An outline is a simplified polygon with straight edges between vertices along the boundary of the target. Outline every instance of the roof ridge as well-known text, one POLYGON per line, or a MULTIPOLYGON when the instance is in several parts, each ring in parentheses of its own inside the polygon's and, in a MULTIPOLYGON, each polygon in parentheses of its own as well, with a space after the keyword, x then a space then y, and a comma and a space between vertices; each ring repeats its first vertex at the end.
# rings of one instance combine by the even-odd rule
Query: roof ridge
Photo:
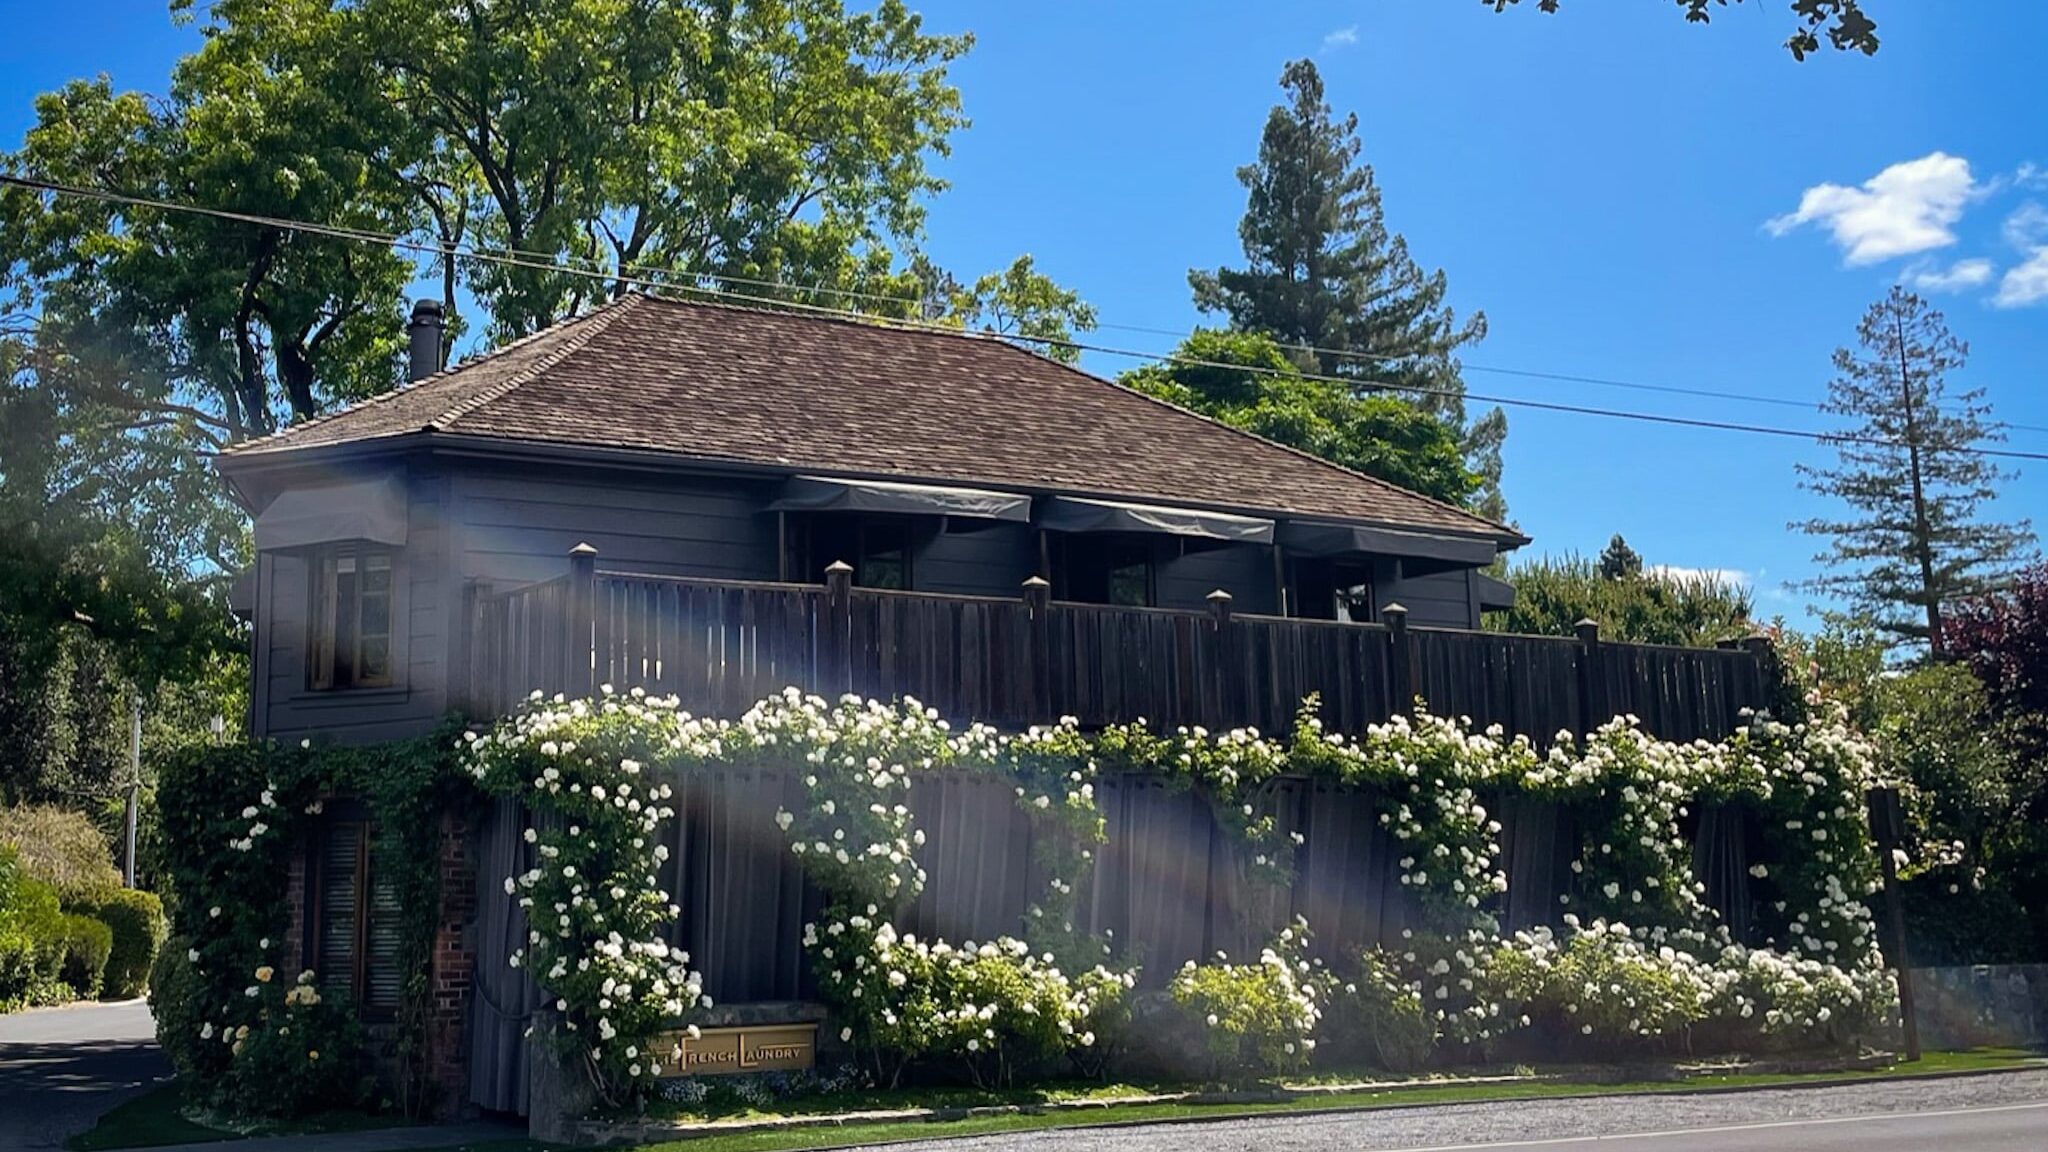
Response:
POLYGON ((997 336, 994 342, 1082 377, 1100 385, 1113 388, 1179 414, 1205 422, 1227 432, 1291 454, 1325 468, 1411 498, 1429 503, 1517 539, 1528 540, 1525 534, 1509 526, 1495 522, 1459 506, 1313 454, 1302 449, 1276 441, 1095 374, 997 336))
POLYGON ((462 362, 446 366, 429 375, 343 406, 285 426, 267 434, 230 445, 217 455, 231 456, 281 440, 304 429, 318 427, 342 417, 414 394, 421 388, 444 382, 460 373, 504 356, 548 337, 563 335, 563 330, 616 310, 626 299, 639 294, 630 292, 627 297, 607 303, 599 308, 567 318, 489 350, 462 362))
MULTIPOLYGON (((460 417, 509 394, 588 346, 594 338, 609 328, 618 317, 632 310, 635 302, 645 298, 636 293, 629 293, 599 308, 542 331, 558 332, 572 325, 577 326, 578 331, 565 333, 560 347, 537 359, 525 369, 490 387, 461 399, 440 415, 428 421, 425 427, 446 432, 460 417)), ((506 348, 516 347, 522 340, 506 348)))

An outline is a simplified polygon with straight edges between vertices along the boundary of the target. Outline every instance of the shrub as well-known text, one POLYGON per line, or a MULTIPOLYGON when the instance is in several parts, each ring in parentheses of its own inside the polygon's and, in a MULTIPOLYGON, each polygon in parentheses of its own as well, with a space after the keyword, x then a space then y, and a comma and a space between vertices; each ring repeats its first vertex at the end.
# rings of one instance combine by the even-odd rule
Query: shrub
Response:
POLYGON ((1312 968, 1302 956, 1307 942, 1306 924, 1300 921, 1282 933, 1255 964, 1235 965, 1224 962, 1198 965, 1191 961, 1173 978, 1168 992, 1180 1011, 1205 1029, 1207 1051, 1217 1074, 1230 1078, 1267 1076, 1301 1070, 1315 1048, 1314 1031, 1321 1014, 1319 991, 1311 980, 1312 968))
POLYGON ((113 933, 112 951, 107 962, 102 994, 108 999, 125 999, 140 995, 147 988, 149 975, 168 928, 161 902, 153 893, 120 888, 78 908, 109 926, 113 933))
POLYGON ((1419 1069, 1429 1062, 1438 1034, 1424 1007, 1421 987, 1403 978, 1398 957, 1382 950, 1368 950, 1359 959, 1357 976, 1332 997, 1330 1034, 1337 1050, 1331 1054, 1343 1060, 1361 1060, 1388 1071, 1407 1072, 1419 1069))
POLYGON ((214 1085, 214 1104, 237 1115, 289 1118, 362 1105, 369 1097, 371 1082, 360 1062, 362 1035, 352 1010, 338 998, 331 998, 319 992, 313 971, 303 971, 287 989, 268 966, 256 968, 249 990, 259 1005, 254 1022, 215 1031, 211 1022, 200 1025, 199 1041, 224 1044, 231 1058, 227 1071, 214 1085))
POLYGON ((88 915, 72 913, 62 916, 62 933, 63 957, 60 973, 62 979, 77 998, 95 999, 100 993, 108 961, 113 945, 113 932, 107 925, 88 915))
POLYGON ((938 952, 934 1055, 945 1055, 962 1062, 978 1087, 1008 1087, 1019 1069, 1037 1065, 1062 1052, 1073 1031, 1074 998, 1067 978, 1055 967, 1033 955, 1023 940, 1007 939, 938 952))
POLYGON ((62 1002, 70 993, 60 976, 66 955, 64 923, 55 889, 27 874, 12 849, 0 845, 0 1011, 19 1006, 62 1002))
POLYGON ((218 1045, 204 1043, 200 1036, 204 1022, 205 982, 195 970, 188 940, 180 935, 168 938, 158 952, 148 976, 149 1000, 158 1042, 177 1075, 187 1083, 200 1083, 225 1063, 218 1045))
POLYGON ((26 806, 0 810, 0 844, 15 849, 25 873, 54 887, 61 902, 67 905, 94 899, 121 886, 122 880, 106 837, 85 814, 51 806, 26 806))
POLYGON ((1597 921, 1580 929, 1576 924, 1561 941, 1547 929, 1519 933, 1501 946, 1493 965, 1502 987, 1528 1006, 1530 1015, 1559 1046, 1603 1057, 1636 1052, 1679 1033, 1706 1016, 1716 986, 1709 965, 1669 944, 1655 946, 1638 939, 1627 925, 1597 921))

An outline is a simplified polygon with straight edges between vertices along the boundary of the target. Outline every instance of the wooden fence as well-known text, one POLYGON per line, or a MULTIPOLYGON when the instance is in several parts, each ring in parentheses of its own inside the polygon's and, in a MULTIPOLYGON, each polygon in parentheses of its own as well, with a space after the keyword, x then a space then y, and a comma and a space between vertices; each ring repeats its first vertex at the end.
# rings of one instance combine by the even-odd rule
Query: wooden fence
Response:
POLYGON ((474 716, 502 715, 533 689, 585 695, 603 684, 675 696, 694 714, 731 716, 789 685, 824 695, 913 696, 949 718, 1017 728, 1073 715, 1087 728, 1142 719, 1164 728, 1183 725, 1285 732, 1306 694, 1319 694, 1326 726, 1354 733, 1420 700, 1434 714, 1463 716, 1544 742, 1562 731, 1582 733, 1619 714, 1633 714, 1665 740, 1720 739, 1738 727, 1743 709, 1765 707, 1773 687, 1768 644, 1702 649, 1607 643, 1589 623, 1575 639, 1407 627, 1404 610, 1391 605, 1378 625, 1234 614, 1227 592, 1212 593, 1206 613, 1053 602, 1043 580, 1028 580, 1017 599, 856 590, 843 564, 822 585, 704 580, 596 571, 594 550, 573 552, 568 576, 504 592, 474 591, 469 609, 475 640, 464 706, 474 716))

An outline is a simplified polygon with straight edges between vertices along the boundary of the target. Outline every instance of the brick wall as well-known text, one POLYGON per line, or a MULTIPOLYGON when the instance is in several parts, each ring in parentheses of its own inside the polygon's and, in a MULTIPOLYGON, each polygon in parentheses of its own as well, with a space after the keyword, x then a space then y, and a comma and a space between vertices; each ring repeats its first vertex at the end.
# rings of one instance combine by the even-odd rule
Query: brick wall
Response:
POLYGON ((302 836, 291 855, 286 882, 287 886, 286 899, 288 917, 279 965, 280 970, 294 977, 306 967, 304 954, 306 900, 306 861, 307 843, 302 836))
POLYGON ((441 817, 440 910, 433 946, 433 967, 427 1033, 427 1075, 437 1115, 449 1116, 469 1111, 469 1050, 466 1031, 468 999, 471 994, 475 961, 473 925, 477 903, 469 821, 464 815, 448 811, 441 817))

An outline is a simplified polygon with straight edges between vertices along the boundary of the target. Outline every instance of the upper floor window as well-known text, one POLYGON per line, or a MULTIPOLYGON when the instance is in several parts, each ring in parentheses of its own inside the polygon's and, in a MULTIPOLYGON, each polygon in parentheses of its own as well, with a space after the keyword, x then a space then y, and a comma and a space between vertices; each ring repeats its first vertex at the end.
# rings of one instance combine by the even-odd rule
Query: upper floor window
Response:
POLYGON ((863 522, 860 526, 855 581, 859 587, 887 590, 906 591, 910 589, 910 560, 911 554, 910 525, 900 520, 863 522))
POLYGON ((390 686, 393 682, 393 565, 390 551, 364 546, 344 545, 316 552, 309 643, 311 688, 326 689, 390 686))
POLYGON ((1120 542, 1108 551, 1107 600, 1111 605, 1130 607, 1150 607, 1155 605, 1153 562, 1149 546, 1134 542, 1120 542))

